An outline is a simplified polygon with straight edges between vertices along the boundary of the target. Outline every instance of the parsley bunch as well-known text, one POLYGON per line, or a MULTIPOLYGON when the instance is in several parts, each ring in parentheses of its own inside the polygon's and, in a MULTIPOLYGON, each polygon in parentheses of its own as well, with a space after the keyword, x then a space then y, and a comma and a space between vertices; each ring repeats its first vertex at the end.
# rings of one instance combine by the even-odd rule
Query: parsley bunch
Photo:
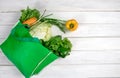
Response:
POLYGON ((71 42, 68 40, 68 38, 61 39, 63 38, 59 35, 57 36, 52 37, 49 41, 42 41, 42 44, 47 48, 52 51, 52 52, 58 56, 63 58, 70 54, 70 53, 72 46, 71 42))
POLYGON ((28 6, 27 9, 25 9, 21 10, 21 14, 20 21, 22 22, 27 20, 33 17, 37 18, 38 20, 40 16, 40 14, 39 10, 35 9, 30 9, 28 6))

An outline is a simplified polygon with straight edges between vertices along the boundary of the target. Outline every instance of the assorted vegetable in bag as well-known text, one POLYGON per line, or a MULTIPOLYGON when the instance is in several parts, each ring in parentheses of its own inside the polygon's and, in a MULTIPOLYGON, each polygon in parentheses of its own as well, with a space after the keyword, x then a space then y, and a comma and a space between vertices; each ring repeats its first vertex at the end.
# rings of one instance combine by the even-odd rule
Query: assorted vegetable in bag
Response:
POLYGON ((46 66, 50 63, 57 59, 59 57, 57 56, 52 52, 46 48, 41 44, 39 39, 37 38, 33 38, 29 33, 28 29, 24 27, 27 25, 24 25, 20 22, 18 22, 14 28, 12 30, 9 36, 5 41, 6 42, 3 42, 1 46, 0 46, 3 52, 8 58, 20 71, 26 78, 30 78, 30 76, 31 76, 38 73, 46 66))
POLYGON ((42 69, 55 60, 59 57, 61 57, 63 58, 70 54, 72 46, 72 45, 69 39, 67 38, 62 38, 62 36, 60 35, 52 36, 52 34, 51 29, 53 25, 57 26, 63 33, 67 32, 68 30, 73 31, 77 29, 78 25, 77 21, 70 20, 66 21, 52 18, 47 18, 52 14, 44 16, 45 11, 42 15, 37 9, 30 9, 28 6, 27 9, 24 9, 20 12, 22 12, 21 16, 18 22, 12 30, 8 37, 0 46, 3 52, 7 57, 20 71, 26 78, 29 78, 34 75, 39 73, 42 69))
POLYGON ((69 20, 67 21, 53 18, 49 18, 49 16, 52 14, 44 16, 45 12, 45 10, 43 14, 41 14, 37 9, 33 9, 33 10, 28 7, 25 11, 25 9, 20 12, 22 12, 22 16, 20 17, 20 21, 24 23, 22 24, 27 24, 30 29, 29 31, 32 36, 32 37, 36 37, 42 40, 42 44, 47 48, 57 55, 57 56, 65 58, 63 57, 65 57, 70 54, 70 53, 72 46, 71 42, 67 39, 69 38, 64 38, 62 41, 62 37, 60 36, 58 36, 52 37, 52 33, 51 31, 52 25, 54 25, 58 27, 63 33, 67 32, 69 29, 69 31, 73 31, 77 29, 78 25, 77 21, 74 19, 69 20), (55 47, 59 48, 54 50, 55 47), (28 18, 25 18, 26 17, 28 18), (60 44, 57 44, 58 43, 60 44))

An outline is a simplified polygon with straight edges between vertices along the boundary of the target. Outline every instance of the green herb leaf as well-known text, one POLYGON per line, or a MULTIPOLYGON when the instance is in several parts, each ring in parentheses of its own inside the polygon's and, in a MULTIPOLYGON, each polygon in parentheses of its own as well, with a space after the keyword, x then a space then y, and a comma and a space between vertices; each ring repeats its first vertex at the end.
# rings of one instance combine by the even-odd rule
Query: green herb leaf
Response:
POLYGON ((63 38, 59 35, 54 37, 53 37, 48 41, 44 42, 43 40, 42 43, 43 45, 50 50, 55 54, 60 57, 64 57, 63 58, 70 54, 70 53, 72 46, 71 42, 68 40, 68 38, 61 39, 63 38))
POLYGON ((36 9, 30 9, 28 6, 27 9, 25 9, 21 10, 21 14, 22 12, 20 19, 21 23, 22 22, 33 17, 36 17, 38 20, 40 16, 40 12, 36 9))
POLYGON ((65 25, 65 21, 63 20, 56 19, 50 18, 43 18, 39 21, 49 23, 58 27, 61 31, 65 33, 66 29, 65 25))

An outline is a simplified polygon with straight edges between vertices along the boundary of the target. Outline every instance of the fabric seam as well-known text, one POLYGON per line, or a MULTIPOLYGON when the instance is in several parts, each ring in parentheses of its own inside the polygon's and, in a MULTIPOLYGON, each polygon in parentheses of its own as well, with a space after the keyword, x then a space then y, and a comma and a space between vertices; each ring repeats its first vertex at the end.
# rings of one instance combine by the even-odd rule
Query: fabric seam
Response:
POLYGON ((36 70, 44 61, 52 52, 51 52, 45 56, 37 65, 32 72, 31 75, 33 75, 33 74, 36 70))

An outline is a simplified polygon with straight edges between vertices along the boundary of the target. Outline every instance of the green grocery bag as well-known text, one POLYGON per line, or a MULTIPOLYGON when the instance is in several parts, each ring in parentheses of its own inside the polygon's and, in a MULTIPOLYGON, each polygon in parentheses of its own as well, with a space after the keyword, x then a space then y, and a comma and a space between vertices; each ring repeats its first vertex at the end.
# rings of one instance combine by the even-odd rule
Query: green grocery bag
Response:
POLYGON ((3 52, 7 57, 20 71, 26 78, 31 78, 29 77, 35 74, 38 74, 43 68, 58 58, 58 56, 57 56, 51 52, 51 51, 46 48, 41 44, 39 39, 37 38, 33 38, 29 33, 29 28, 28 30, 27 25, 23 24, 20 22, 18 22, 13 29, 12 29, 10 34, 6 40, 0 45, 0 49, 1 48, 3 52))

